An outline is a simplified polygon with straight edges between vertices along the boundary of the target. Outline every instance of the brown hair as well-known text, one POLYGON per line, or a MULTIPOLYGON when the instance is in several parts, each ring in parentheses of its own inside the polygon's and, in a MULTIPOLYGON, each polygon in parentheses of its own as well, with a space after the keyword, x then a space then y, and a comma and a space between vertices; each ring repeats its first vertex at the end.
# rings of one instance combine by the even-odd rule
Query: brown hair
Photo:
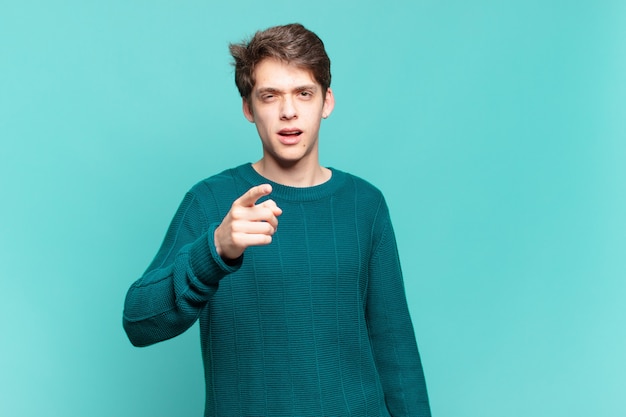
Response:
POLYGON ((287 24, 289 25, 271 27, 263 31, 259 31, 248 41, 229 45, 230 53, 234 59, 235 73, 235 82, 241 97, 248 99, 255 84, 254 72, 257 65, 266 58, 272 58, 294 65, 299 68, 310 71, 313 77, 322 87, 324 94, 329 87, 331 81, 330 60, 325 50, 323 42, 317 35, 300 24, 287 24))

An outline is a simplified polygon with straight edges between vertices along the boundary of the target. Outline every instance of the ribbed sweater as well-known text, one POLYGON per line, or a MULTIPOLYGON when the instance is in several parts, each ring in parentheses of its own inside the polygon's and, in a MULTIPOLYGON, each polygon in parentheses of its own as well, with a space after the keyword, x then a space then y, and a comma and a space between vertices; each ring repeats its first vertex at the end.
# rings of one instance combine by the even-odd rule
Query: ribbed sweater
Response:
POLYGON ((127 294, 123 318, 124 329, 135 346, 145 346, 171 338, 183 332, 199 319, 206 386, 205 416, 430 416, 425 380, 406 300, 396 242, 386 203, 380 191, 358 177, 333 169, 331 179, 320 185, 302 188, 283 186, 260 176, 249 163, 200 181, 185 196, 173 219, 158 253, 142 277, 133 284, 127 294), (249 247, 235 263, 226 264, 217 253, 213 241, 214 232, 236 199, 252 186, 269 182, 274 188, 270 196, 283 211, 271 244, 264 246, 249 247))

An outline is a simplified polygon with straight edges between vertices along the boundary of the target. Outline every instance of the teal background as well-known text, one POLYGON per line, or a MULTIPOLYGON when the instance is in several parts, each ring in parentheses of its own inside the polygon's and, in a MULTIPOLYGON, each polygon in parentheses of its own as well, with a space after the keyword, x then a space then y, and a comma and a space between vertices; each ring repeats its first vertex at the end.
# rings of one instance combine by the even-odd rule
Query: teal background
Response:
POLYGON ((386 193, 397 234, 411 310, 422 355, 434 415, 441 417, 566 416, 626 416, 626 334, 624 330, 626 283, 626 11, 625 1, 319 1, 311 3, 280 1, 216 3, 205 1, 1 1, 0 11, 0 416, 201 416, 204 390, 197 326, 173 340, 140 350, 129 345, 120 323, 125 290, 148 266, 185 191, 195 182, 220 170, 261 157, 255 127, 243 119, 226 45, 273 24, 300 21, 323 37, 333 63, 333 87, 338 105, 321 130, 322 162, 367 178, 386 193))

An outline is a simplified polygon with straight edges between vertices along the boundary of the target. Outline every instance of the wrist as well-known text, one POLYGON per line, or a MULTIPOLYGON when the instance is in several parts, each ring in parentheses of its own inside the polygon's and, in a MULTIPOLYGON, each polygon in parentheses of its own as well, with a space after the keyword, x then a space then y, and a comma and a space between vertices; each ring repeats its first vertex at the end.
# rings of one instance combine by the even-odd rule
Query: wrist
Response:
POLYGON ((231 250, 227 250, 227 245, 222 245, 220 238, 220 225, 215 230, 213 237, 215 250, 217 254, 226 264, 230 266, 237 265, 243 255, 243 251, 231 250))

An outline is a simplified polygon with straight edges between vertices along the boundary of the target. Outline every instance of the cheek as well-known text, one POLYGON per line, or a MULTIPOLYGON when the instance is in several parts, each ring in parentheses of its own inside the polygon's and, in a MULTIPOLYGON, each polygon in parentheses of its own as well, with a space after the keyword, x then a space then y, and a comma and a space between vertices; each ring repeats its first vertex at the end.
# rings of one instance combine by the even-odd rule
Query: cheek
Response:
POLYGON ((257 124, 265 126, 271 126, 273 122, 277 117, 275 114, 275 112, 270 109, 262 109, 265 111, 259 112, 258 112, 255 118, 257 123, 257 124))

